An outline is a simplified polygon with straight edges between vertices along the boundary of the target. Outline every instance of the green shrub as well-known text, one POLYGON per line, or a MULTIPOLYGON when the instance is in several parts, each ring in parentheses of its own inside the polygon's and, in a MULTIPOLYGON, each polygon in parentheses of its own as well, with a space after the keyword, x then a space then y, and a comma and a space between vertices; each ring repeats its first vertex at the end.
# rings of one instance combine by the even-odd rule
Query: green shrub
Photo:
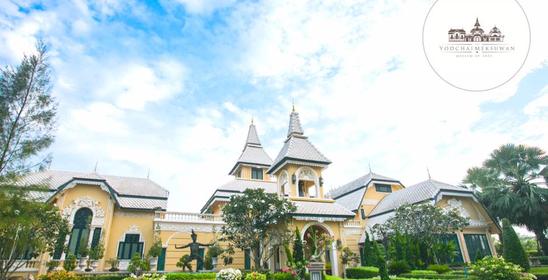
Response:
POLYGON ((192 280, 211 279, 215 279, 216 277, 216 273, 182 273, 178 272, 180 273, 167 273, 166 276, 166 280, 192 280))
POLYGON ((347 268, 346 271, 346 277, 350 279, 358 279, 371 278, 375 277, 379 275, 379 269, 375 267, 355 267, 353 268, 347 268))
POLYGON ((75 269, 76 267, 76 256, 72 254, 69 253, 65 260, 63 264, 63 268, 67 271, 71 271, 75 269))
POLYGON ((404 261, 400 260, 401 261, 394 261, 390 263, 388 267, 388 271, 390 274, 391 275, 399 275, 405 273, 407 273, 411 271, 411 269, 408 263, 404 261))
POLYGON ((266 275, 261 273, 256 272, 252 272, 250 273, 246 273, 245 278, 243 279, 248 280, 265 280, 267 279, 266 275))
POLYGON ((469 276, 467 277, 463 275, 442 274, 438 274, 435 272, 432 274, 415 274, 411 273, 401 274, 398 279, 422 279, 443 280, 480 280, 480 279, 474 276, 469 276))
POLYGON ((296 274, 295 273, 287 272, 277 272, 275 273, 269 274, 267 278, 269 279, 267 280, 297 280, 296 274))
POLYGON ((143 271, 148 271, 149 269, 149 262, 143 259, 139 253, 135 253, 132 257, 127 268, 128 272, 135 274, 139 276, 143 271))
POLYGON ((543 265, 548 265, 548 256, 539 256, 538 258, 539 262, 543 265))
POLYGON ((427 270, 429 270, 437 272, 439 274, 443 274, 448 272, 451 271, 451 270, 448 265, 432 264, 427 267, 427 270))
POLYGON ((428 270, 412 270, 410 273, 414 275, 425 275, 425 274, 429 275, 433 274, 437 274, 437 272, 436 271, 428 270))
POLYGON ((71 272, 60 270, 62 271, 57 271, 46 274, 39 277, 40 280, 79 280, 79 277, 75 274, 71 272))
POLYGON ((128 275, 129 274, 117 274, 113 275, 81 275, 79 276, 79 280, 121 280, 125 279, 128 275))
POLYGON ((503 256, 506 261, 516 264, 522 267, 526 271, 528 271, 530 267, 528 259, 524 249, 517 235, 508 219, 503 219, 502 222, 503 226, 502 230, 503 230, 502 240, 503 246, 503 256))
POLYGON ((534 274, 537 278, 537 280, 548 280, 548 266, 544 266, 542 267, 535 267, 531 268, 530 273, 534 274))
POLYGON ((518 265, 513 264, 505 261, 504 258, 498 257, 485 257, 472 265, 471 273, 477 276, 483 280, 520 280, 521 276, 522 268, 518 265))

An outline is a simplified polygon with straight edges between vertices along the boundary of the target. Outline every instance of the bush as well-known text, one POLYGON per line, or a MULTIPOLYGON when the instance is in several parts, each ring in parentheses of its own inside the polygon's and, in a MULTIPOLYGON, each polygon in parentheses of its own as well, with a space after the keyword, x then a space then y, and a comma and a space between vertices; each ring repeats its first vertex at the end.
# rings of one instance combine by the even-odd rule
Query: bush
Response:
POLYGON ((428 270, 413 270, 409 273, 415 275, 426 275, 424 274, 428 275, 437 274, 437 272, 436 271, 428 270))
POLYGON ((255 272, 251 272, 246 274, 244 279, 247 280, 266 280, 266 275, 261 273, 255 272))
POLYGON ((427 270, 429 270, 437 272, 439 274, 443 274, 448 272, 451 271, 451 270, 448 265, 432 264, 427 267, 427 270))
POLYGON ((548 265, 548 256, 539 256, 538 258, 539 262, 543 265, 548 265))
POLYGON ((242 274, 240 270, 231 268, 226 268, 228 269, 223 269, 219 272, 216 275, 216 279, 219 280, 241 280, 242 278, 242 274))
POLYGON ((127 268, 128 272, 132 273, 133 274, 139 275, 144 271, 148 271, 149 269, 149 262, 141 258, 140 254, 139 253, 135 253, 132 257, 127 268))
POLYGON ((125 280, 164 280, 166 279, 165 275, 154 273, 146 273, 148 274, 144 274, 141 276, 135 276, 134 274, 130 274, 132 275, 123 279, 125 280))
POLYGON ((528 271, 530 267, 528 258, 522 245, 518 237, 510 223, 508 219, 502 219, 503 229, 503 234, 502 238, 503 248, 503 256, 506 261, 516 264, 522 267, 526 271, 528 271))
POLYGON ((504 258, 498 257, 485 257, 472 265, 471 273, 477 276, 483 280, 520 280, 522 272, 522 268, 518 265, 513 264, 505 261, 504 258))
POLYGON ((67 271, 71 271, 75 269, 76 267, 76 256, 72 254, 68 254, 68 255, 65 259, 64 263, 63 264, 63 268, 67 271))
POLYGON ((79 280, 79 277, 75 274, 71 272, 65 271, 57 271, 55 272, 49 273, 45 275, 42 275, 38 278, 41 280, 79 280))
POLYGON ((544 266, 545 267, 535 267, 531 268, 530 273, 534 274, 537 278, 537 280, 548 280, 548 267, 544 266))
POLYGON ((277 272, 269 275, 268 280, 297 280, 296 274, 293 270, 293 272, 277 272))
POLYGON ((216 273, 170 273, 166 274, 166 280, 192 280, 211 279, 215 279, 216 277, 216 273))
POLYGON ((350 279, 355 279, 372 278, 378 276, 379 276, 379 269, 375 267, 356 267, 354 268, 347 268, 346 271, 346 277, 350 279))
POLYGON ((474 276, 469 276, 467 277, 463 275, 442 274, 438 274, 435 272, 432 274, 418 274, 408 273, 398 276, 402 278, 398 278, 401 279, 423 279, 442 280, 480 280, 480 279, 474 276))
POLYGON ((406 273, 411 271, 411 269, 407 262, 403 261, 394 261, 389 264, 388 269, 390 275, 399 275, 403 273, 406 273))
POLYGON ((79 275, 79 280, 122 280, 127 277, 127 274, 116 274, 112 275, 79 275))

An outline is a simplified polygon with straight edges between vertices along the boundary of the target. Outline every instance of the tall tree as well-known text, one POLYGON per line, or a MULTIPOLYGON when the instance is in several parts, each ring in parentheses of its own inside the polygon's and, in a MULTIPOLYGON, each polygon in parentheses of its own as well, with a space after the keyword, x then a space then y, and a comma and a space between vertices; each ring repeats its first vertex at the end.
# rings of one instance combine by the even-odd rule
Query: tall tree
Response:
POLYGON ((39 157, 40 152, 50 146, 54 138, 52 133, 54 128, 56 109, 56 103, 50 93, 50 67, 47 61, 47 49, 45 44, 38 42, 37 47, 37 52, 29 56, 25 55, 20 64, 16 68, 7 66, 0 70, 0 177, 5 178, 12 178, 16 175, 20 175, 36 167, 42 167, 49 162, 49 156, 39 157))
POLYGON ((488 159, 483 163, 482 167, 475 167, 468 170, 464 183, 475 189, 482 202, 486 205, 490 213, 500 219, 507 218, 511 223, 525 226, 531 231, 535 233, 539 249, 548 255, 548 241, 545 234, 548 226, 548 189, 541 187, 536 183, 540 180, 546 180, 548 171, 546 167, 548 163, 548 157, 541 148, 522 145, 506 144, 493 151, 488 159))
POLYGON ((236 195, 232 196, 229 202, 223 207, 223 219, 226 224, 222 229, 222 240, 226 240, 233 246, 241 250, 250 249, 252 254, 255 269, 259 270, 263 268, 262 264, 266 262, 272 255, 275 250, 269 249, 282 246, 290 240, 291 236, 290 232, 287 227, 287 222, 289 222, 291 213, 297 208, 287 199, 278 197, 278 195, 273 193, 265 193, 263 189, 246 189, 242 195, 236 195))

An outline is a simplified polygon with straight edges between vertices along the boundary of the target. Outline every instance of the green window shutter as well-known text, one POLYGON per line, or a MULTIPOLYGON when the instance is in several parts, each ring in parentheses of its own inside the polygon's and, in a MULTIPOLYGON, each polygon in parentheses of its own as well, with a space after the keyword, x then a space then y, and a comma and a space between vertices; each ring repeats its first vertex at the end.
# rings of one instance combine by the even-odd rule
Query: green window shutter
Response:
MULTIPOLYGON (((202 260, 204 259, 205 251, 205 249, 203 248, 199 248, 199 255, 202 260)), ((201 262, 197 262, 197 270, 199 271, 204 269, 204 266, 203 261, 201 262)))
POLYGON ((244 269, 246 270, 250 270, 251 268, 251 262, 250 249, 245 249, 244 252, 244 269))
POLYGON ((91 248, 94 248, 98 246, 100 240, 101 234, 101 228, 95 228, 93 234, 91 246, 91 248))
POLYGON ((484 234, 464 234, 464 236, 470 260, 473 262, 486 256, 491 256, 491 252, 489 246, 486 235, 484 234))
POLYGON ((165 269, 166 250, 166 248, 162 248, 161 254, 160 255, 158 259, 157 270, 160 271, 164 271, 165 269))

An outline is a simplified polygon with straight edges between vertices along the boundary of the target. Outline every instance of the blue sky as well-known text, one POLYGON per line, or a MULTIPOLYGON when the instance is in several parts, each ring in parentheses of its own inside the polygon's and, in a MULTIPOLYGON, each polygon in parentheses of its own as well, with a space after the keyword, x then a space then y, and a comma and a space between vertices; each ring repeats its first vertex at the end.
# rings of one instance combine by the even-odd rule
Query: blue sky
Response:
POLYGON ((327 188, 343 184, 367 172, 369 163, 375 172, 400 179, 407 186, 425 179, 427 166, 436 180, 458 184, 468 168, 480 164, 495 147, 508 142, 523 143, 548 149, 548 41, 542 28, 548 25, 542 1, 521 0, 531 23, 533 44, 526 65, 511 82, 495 90, 482 93, 463 92, 442 82, 429 67, 422 52, 421 31, 425 15, 433 1, 346 1, 339 3, 312 1, 135 1, 108 0, 98 1, 9 1, 0 1, 0 64, 17 64, 24 53, 31 52, 37 38, 42 38, 51 46, 50 60, 54 69, 52 93, 59 103, 57 138, 50 150, 54 158, 51 168, 91 172, 98 161, 98 173, 145 177, 150 169, 150 177, 171 191, 169 210, 198 211, 216 187, 228 180, 227 174, 242 150, 250 119, 254 118, 263 144, 273 159, 283 144, 292 100, 300 113, 306 135, 333 163, 325 172, 327 188))

